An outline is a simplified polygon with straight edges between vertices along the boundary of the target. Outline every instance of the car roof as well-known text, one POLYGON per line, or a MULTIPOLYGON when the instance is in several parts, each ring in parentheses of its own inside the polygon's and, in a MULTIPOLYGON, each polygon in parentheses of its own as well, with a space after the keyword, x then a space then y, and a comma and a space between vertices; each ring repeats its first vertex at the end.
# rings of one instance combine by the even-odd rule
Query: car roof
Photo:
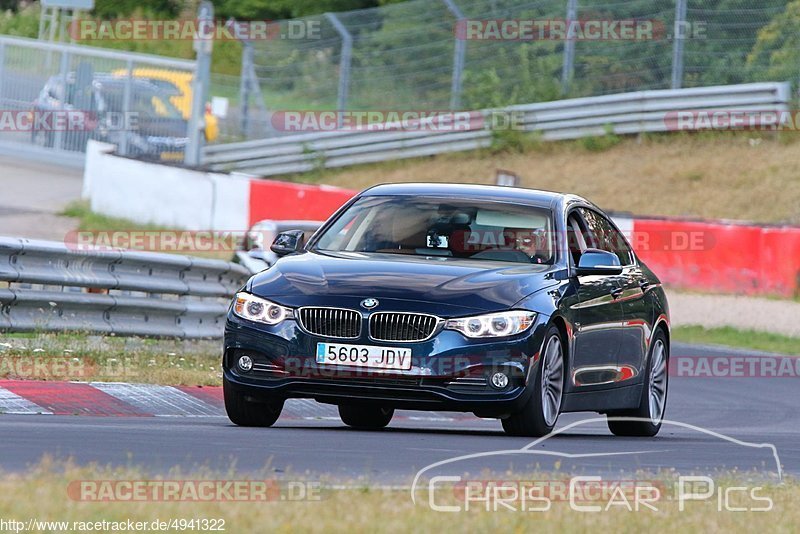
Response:
POLYGON ((490 200, 513 201, 534 205, 551 207, 562 206, 578 201, 591 205, 591 203, 576 195, 540 190, 515 187, 472 184, 444 183, 395 183, 377 185, 370 188, 360 194, 364 196, 402 195, 477 198, 490 200))
MULTIPOLYGON (((102 87, 115 87, 124 86, 128 80, 123 76, 118 76, 106 73, 95 73, 92 77, 92 84, 98 84, 102 87)), ((162 88, 145 79, 132 77, 130 81, 131 87, 137 90, 144 90, 163 94, 165 96, 171 96, 179 93, 171 91, 166 91, 162 88)), ((62 81, 62 75, 54 75, 49 78, 47 84, 54 85, 62 81)), ((67 76, 67 83, 75 83, 76 77, 75 72, 70 72, 67 76)))

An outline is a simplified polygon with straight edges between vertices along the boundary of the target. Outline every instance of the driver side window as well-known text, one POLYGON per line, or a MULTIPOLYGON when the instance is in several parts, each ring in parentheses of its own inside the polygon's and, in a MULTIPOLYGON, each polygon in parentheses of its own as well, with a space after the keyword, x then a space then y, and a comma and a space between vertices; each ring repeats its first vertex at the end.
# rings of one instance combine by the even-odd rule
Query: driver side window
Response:
POLYGON ((624 266, 633 264, 633 256, 630 248, 621 233, 617 231, 610 221, 596 211, 584 208, 579 208, 580 213, 585 221, 589 231, 592 235, 595 243, 595 247, 615 254, 619 259, 620 265, 624 266))

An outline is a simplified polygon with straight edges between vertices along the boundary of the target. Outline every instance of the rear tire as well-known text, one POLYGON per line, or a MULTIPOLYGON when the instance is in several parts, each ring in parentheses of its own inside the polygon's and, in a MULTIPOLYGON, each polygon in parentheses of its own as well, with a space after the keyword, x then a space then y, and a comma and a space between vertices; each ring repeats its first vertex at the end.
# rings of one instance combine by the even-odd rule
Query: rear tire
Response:
POLYGON ((229 419, 238 426, 257 427, 270 427, 276 422, 280 415, 284 404, 284 399, 274 399, 252 400, 234 389, 227 379, 223 379, 223 387, 225 408, 229 419))
POLYGON ((658 433, 661 427, 667 399, 669 348, 664 332, 659 329, 653 338, 647 365, 640 403, 636 409, 613 412, 608 414, 608 418, 619 417, 632 417, 640 420, 624 421, 608 419, 607 423, 610 430, 615 436, 638 437, 653 437, 658 433))
POLYGON ((377 406, 363 405, 339 405, 338 408, 341 420, 347 425, 354 428, 365 429, 380 429, 386 427, 392 419, 394 413, 394 409, 377 406))
POLYGON ((551 326, 547 331, 540 360, 532 386, 533 390, 525 406, 519 411, 502 420, 503 429, 508 434, 514 436, 541 437, 551 433, 555 426, 562 403, 565 379, 566 360, 563 342, 559 329, 555 326, 551 326))

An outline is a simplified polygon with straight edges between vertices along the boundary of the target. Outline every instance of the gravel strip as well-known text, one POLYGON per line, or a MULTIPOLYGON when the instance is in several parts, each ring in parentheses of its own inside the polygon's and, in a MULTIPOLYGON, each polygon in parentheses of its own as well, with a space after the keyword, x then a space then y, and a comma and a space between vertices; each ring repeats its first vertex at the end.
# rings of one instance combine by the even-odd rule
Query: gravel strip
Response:
POLYGON ((709 295, 677 292, 669 289, 668 296, 672 326, 699 325, 708 328, 728 326, 743 330, 747 329, 800 337, 800 302, 728 295, 709 295))

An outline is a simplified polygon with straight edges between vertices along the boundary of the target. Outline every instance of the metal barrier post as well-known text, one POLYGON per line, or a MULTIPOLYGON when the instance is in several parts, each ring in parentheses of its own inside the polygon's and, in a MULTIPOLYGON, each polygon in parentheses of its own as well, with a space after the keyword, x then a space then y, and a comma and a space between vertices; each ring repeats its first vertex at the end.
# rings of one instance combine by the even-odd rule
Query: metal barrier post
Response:
POLYGON ((250 73, 253 63, 254 51, 252 43, 242 39, 242 61, 240 79, 240 99, 241 129, 244 136, 247 139, 249 130, 249 108, 251 89, 251 80, 250 73))
MULTIPOLYGON (((194 44, 196 55, 196 66, 192 82, 192 101, 191 114, 188 124, 188 142, 185 150, 184 163, 188 166, 199 166, 201 162, 201 151, 204 143, 205 125, 205 107, 210 75, 211 52, 213 45, 213 35, 200 36, 196 34, 194 44)), ((200 5, 197 19, 201 28, 206 24, 214 24, 214 7, 208 0, 203 0, 200 5)))
MULTIPOLYGON (((342 44, 340 58, 339 79, 337 101, 337 110, 341 112, 345 111, 348 103, 352 52, 352 36, 338 18, 332 13, 325 13, 326 18, 331 22, 335 29, 342 39, 342 44)), ((341 121, 341 115, 338 120, 341 121)))
POLYGON ((671 83, 671 89, 678 89, 682 87, 684 64, 684 44, 686 35, 687 0, 676 0, 676 12, 673 36, 674 41, 673 46, 672 74, 671 83))
MULTIPOLYGON (((454 31, 455 40, 454 45, 454 51, 453 68, 451 84, 450 110, 455 110, 460 109, 463 83, 463 72, 465 63, 466 43, 465 36, 459 37, 458 32, 454 31)), ((457 25, 466 18, 458 6, 451 0, 443 0, 448 9, 455 16, 457 25)))
MULTIPOLYGON (((134 66, 132 60, 128 58, 126 67, 127 73, 123 89, 123 96, 122 109, 124 116, 131 112, 132 87, 133 79, 133 70, 134 66)), ((118 154, 125 156, 129 154, 129 133, 127 126, 122 128, 120 142, 118 148, 118 154)))
POLYGON ((0 104, 3 100, 3 85, 5 65, 5 51, 6 49, 5 42, 0 42, 0 104))
MULTIPOLYGON (((61 79, 63 90, 63 95, 59 104, 59 109, 64 110, 69 93, 68 80, 69 58, 69 53, 64 50, 61 54, 60 70, 59 74, 61 79)), ((58 150, 63 149, 63 143, 64 139, 63 132, 60 128, 57 128, 54 133, 54 142, 53 147, 58 150)))
POLYGON ((568 0, 567 7, 566 20, 568 29, 567 38, 564 46, 561 82, 561 92, 562 96, 568 94, 574 70, 574 63, 576 39, 575 31, 572 28, 572 24, 577 20, 577 14, 578 0, 568 0))

